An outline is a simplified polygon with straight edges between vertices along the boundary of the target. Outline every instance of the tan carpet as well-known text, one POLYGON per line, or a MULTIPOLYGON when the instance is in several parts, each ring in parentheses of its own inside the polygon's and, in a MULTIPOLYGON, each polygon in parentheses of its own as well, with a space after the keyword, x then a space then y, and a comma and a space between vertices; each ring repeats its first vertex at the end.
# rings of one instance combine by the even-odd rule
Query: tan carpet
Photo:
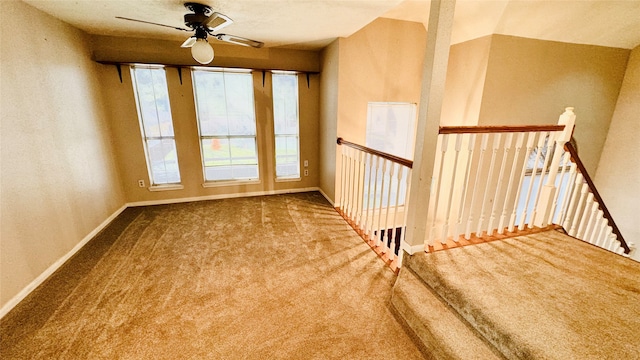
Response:
POLYGON ((128 209, 106 230, 1 321, 0 359, 421 359, 421 353, 389 311, 390 291, 396 277, 339 216, 319 193, 299 194, 222 200, 128 209))
POLYGON ((408 266, 427 284, 503 354, 510 359, 640 359, 640 263, 609 252, 552 230, 542 233, 427 254, 419 254, 405 258, 404 272, 408 266))

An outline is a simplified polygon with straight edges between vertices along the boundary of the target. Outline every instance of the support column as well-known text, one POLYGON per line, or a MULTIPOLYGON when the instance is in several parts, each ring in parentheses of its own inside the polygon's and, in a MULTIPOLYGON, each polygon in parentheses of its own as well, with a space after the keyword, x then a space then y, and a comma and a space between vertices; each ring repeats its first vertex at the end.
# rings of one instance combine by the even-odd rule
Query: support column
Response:
MULTIPOLYGON (((567 107, 564 113, 559 117, 558 125, 566 125, 562 133, 556 134, 555 140, 556 144, 548 175, 545 184, 542 188, 539 195, 538 208, 534 210, 536 215, 533 220, 533 224, 538 227, 547 227, 549 216, 554 209, 552 209, 554 196, 557 190, 555 183, 560 162, 564 152, 564 146, 566 142, 570 141, 574 128, 576 116, 573 111, 574 107, 567 107)), ((544 175, 545 169, 542 170, 544 175)))
POLYGON ((450 46, 450 42, 455 6, 455 0, 431 0, 427 37, 426 51, 423 66, 422 82, 419 113, 417 128, 413 168, 408 206, 407 231, 406 241, 410 247, 406 251, 412 254, 424 246, 427 224, 428 207, 430 196, 438 133, 443 100, 450 46))

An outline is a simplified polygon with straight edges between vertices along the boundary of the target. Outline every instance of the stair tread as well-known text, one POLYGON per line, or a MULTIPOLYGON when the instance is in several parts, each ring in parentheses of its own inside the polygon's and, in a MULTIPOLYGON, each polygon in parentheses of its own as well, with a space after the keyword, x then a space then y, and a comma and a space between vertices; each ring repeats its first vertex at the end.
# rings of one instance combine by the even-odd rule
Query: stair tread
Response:
POLYGON ((427 288, 423 282, 408 269, 404 269, 400 273, 393 290, 392 305, 397 312, 404 320, 418 339, 429 358, 436 359, 503 359, 495 350, 481 339, 479 335, 460 318, 437 295, 427 288))
POLYGON ((428 254, 417 254, 406 258, 405 265, 413 271, 503 354, 508 358, 582 359, 597 358, 635 358, 640 351, 640 344, 627 337, 640 331, 640 264, 555 231, 542 233, 428 254))

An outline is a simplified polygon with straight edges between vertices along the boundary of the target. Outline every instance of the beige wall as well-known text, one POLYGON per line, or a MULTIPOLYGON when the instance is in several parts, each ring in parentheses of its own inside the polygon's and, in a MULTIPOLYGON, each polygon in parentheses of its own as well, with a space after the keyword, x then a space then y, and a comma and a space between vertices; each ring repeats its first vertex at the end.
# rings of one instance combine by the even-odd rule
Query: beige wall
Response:
POLYGON ((457 44, 451 46, 447 74, 440 126, 473 126, 478 124, 480 110, 490 52, 491 35, 457 44))
POLYGON ((566 106, 574 106, 577 117, 574 135, 579 147, 580 156, 590 174, 594 174, 609 127, 622 81, 630 50, 587 45, 572 44, 499 35, 493 35, 478 125, 533 124, 555 124, 566 106))
MULTIPOLYGON (((617 103, 595 176, 594 181, 603 199, 625 239, 640 246, 640 225, 637 218, 640 213, 640 88, 640 46, 638 46, 631 53, 617 103)), ((635 259, 640 260, 640 251, 636 251, 635 259)))
POLYGON ((321 55, 320 98, 319 163, 320 163, 320 188, 331 201, 335 201, 336 149, 337 127, 338 95, 339 73, 339 40, 336 40, 324 49, 321 55))
MULTIPOLYGON (((418 103, 420 98, 422 66, 425 51, 426 31, 421 23, 401 21, 383 18, 379 18, 349 37, 339 39, 339 69, 337 115, 337 136, 358 144, 365 144, 365 140, 368 102, 405 102, 418 103)), ((336 193, 340 192, 339 169, 336 169, 336 193)), ((336 153, 336 164, 340 164, 340 155, 336 153)))
MULTIPOLYGON (((181 42, 151 39, 105 36, 95 35, 91 36, 93 57, 97 61, 128 63, 148 63, 170 65, 194 66, 199 65, 191 56, 189 49, 181 48, 181 42)), ((318 72, 320 68, 319 57, 320 52, 273 48, 263 48, 257 49, 243 46, 233 45, 215 40, 210 40, 216 56, 210 66, 227 67, 233 67, 274 70, 292 70, 314 72, 318 72)))
MULTIPOLYGON (((137 185, 138 179, 149 181, 129 67, 122 66, 122 84, 114 65, 101 65, 101 80, 106 101, 109 107, 118 164, 121 171, 121 182, 128 202, 151 202, 218 196, 251 192, 249 193, 277 192, 298 189, 314 188, 319 186, 318 125, 319 99, 319 74, 310 74, 308 87, 306 74, 299 74, 300 148, 301 161, 309 160, 309 176, 302 176, 299 181, 275 182, 275 162, 271 86, 271 74, 266 71, 264 87, 262 80, 262 71, 253 72, 260 179, 259 183, 229 185, 203 188, 204 183, 197 126, 191 74, 189 67, 182 68, 182 85, 177 68, 173 67, 166 68, 167 81, 175 132, 175 137, 182 182, 184 189, 167 191, 150 191, 137 185)), ((166 48, 166 53, 177 52, 172 48, 166 48)), ((162 58, 159 60, 168 62, 172 59, 162 58)), ((301 163, 301 173, 304 168, 301 163)))
POLYGON ((365 140, 367 109, 368 102, 419 102, 422 69, 426 40, 426 30, 421 23, 401 21, 383 18, 379 18, 348 38, 341 38, 339 44, 339 66, 338 135, 352 142, 364 144, 365 140))
POLYGON ((1 85, 1 214, 0 267, 0 307, 5 305, 53 264, 68 253, 96 228, 124 205, 125 200, 119 184, 117 168, 112 160, 112 144, 97 71, 98 65, 91 60, 88 39, 82 32, 21 2, 3 0, 0 4, 1 22, 1 49, 0 53, 1 85))

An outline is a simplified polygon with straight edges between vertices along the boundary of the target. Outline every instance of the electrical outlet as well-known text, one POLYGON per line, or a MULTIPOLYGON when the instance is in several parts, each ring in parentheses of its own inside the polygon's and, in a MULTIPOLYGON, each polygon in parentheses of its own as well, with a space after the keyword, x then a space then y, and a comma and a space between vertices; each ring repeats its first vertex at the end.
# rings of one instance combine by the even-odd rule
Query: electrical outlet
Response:
POLYGON ((309 174, 309 172, 306 168, 304 171, 304 176, 308 176, 309 174))
POLYGON ((138 180, 138 186, 142 188, 145 187, 145 181, 141 179, 142 180, 138 180))
POLYGON ((308 167, 308 160, 304 160, 304 164, 303 162, 304 166, 304 167, 308 167))

